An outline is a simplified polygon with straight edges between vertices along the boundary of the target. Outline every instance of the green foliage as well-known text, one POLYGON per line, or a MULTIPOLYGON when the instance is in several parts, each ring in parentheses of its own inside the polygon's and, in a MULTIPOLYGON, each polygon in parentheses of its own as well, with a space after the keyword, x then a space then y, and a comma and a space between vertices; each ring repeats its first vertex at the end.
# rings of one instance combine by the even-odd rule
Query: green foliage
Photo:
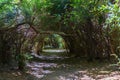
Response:
POLYGON ((14 0, 2 0, 4 1, 1 0, 0 3, 0 22, 1 26, 0 27, 6 27, 10 25, 13 21, 13 19, 15 16, 13 15, 15 15, 13 10, 15 6, 16 5, 14 5, 10 3, 14 0), (7 24, 6 25, 6 23, 7 23, 7 24))
MULTIPOLYGON (((120 13, 119 0, 115 0, 114 4, 110 3, 109 0, 58 0, 0 0, 0 30, 4 29, 7 31, 3 31, 4 34, 0 36, 4 37, 6 32, 8 31, 8 33, 13 31, 9 31, 9 29, 15 29, 16 25, 23 22, 27 23, 30 27, 35 28, 36 31, 59 31, 67 33, 74 36, 66 36, 65 41, 69 48, 72 53, 73 51, 76 55, 81 56, 82 54, 92 59, 96 57, 109 57, 112 52, 113 48, 114 52, 119 54, 120 50, 120 37, 119 39, 120 33, 120 13), (22 18, 19 21, 18 18, 22 18)), ((19 34, 13 38, 13 36, 8 34, 7 35, 7 42, 9 38, 14 42, 12 46, 10 47, 15 48, 16 54, 20 54, 19 55, 18 59, 19 65, 22 69, 26 60, 26 58, 31 60, 31 56, 27 54, 23 54, 27 52, 28 51, 23 48, 27 48, 27 44, 29 44, 29 40, 27 43, 27 38, 24 37, 22 32, 19 33, 21 34, 19 34)), ((57 46, 62 47, 65 45, 59 36, 54 35, 54 42, 59 43, 57 46)), ((7 44, 11 44, 8 41, 6 45, 5 47, 8 46, 7 44)), ((1 41, 0 45, 3 43, 1 41)), ((3 47, 4 46, 0 46, 1 47, 3 47)))
POLYGON ((30 60, 34 57, 29 54, 31 53, 27 53, 25 54, 24 55, 27 61, 28 60, 29 61, 30 60))
POLYGON ((45 37, 44 42, 44 46, 42 47, 47 48, 47 46, 49 50, 51 46, 51 48, 61 49, 65 49, 66 48, 64 39, 59 35, 57 34, 53 34, 47 37, 45 37))
POLYGON ((114 4, 110 3, 106 5, 102 5, 100 8, 101 12, 102 12, 106 13, 107 17, 105 23, 105 28, 107 28, 107 31, 109 29, 108 34, 110 36, 113 48, 115 53, 117 53, 119 55, 120 50, 119 46, 120 48, 120 36, 119 38, 120 34, 120 13, 119 0, 115 0, 115 3, 114 4))

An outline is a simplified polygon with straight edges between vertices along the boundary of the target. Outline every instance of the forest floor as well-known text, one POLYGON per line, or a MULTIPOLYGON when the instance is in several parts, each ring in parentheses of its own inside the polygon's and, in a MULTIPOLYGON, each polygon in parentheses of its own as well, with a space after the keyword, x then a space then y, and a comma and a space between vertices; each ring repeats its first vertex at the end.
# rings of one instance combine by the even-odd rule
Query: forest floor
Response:
POLYGON ((23 73, 18 70, 15 69, 11 70, 13 69, 0 70, 0 80, 120 80, 120 75, 119 66, 111 66, 111 63, 109 61, 105 61, 99 62, 101 61, 87 62, 87 61, 80 58, 62 58, 58 57, 54 58, 50 57, 44 58, 46 57, 38 59, 36 59, 28 63, 27 64, 27 68, 28 70, 23 73))

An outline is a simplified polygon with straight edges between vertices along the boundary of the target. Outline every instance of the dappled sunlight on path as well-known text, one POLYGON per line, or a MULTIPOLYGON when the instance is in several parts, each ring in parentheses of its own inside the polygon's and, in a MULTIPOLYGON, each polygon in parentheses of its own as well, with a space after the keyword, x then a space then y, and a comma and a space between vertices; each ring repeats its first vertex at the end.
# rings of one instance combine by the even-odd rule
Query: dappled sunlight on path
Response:
POLYGON ((120 72, 118 71, 114 71, 109 65, 111 64, 107 62, 100 63, 99 61, 92 62, 90 63, 86 61, 81 59, 82 58, 76 58, 72 57, 74 58, 66 57, 68 58, 61 57, 63 58, 59 57, 51 56, 52 57, 48 56, 37 56, 37 61, 33 61, 27 65, 30 69, 29 71, 30 74, 35 76, 36 77, 40 80, 119 80, 120 76, 120 72))

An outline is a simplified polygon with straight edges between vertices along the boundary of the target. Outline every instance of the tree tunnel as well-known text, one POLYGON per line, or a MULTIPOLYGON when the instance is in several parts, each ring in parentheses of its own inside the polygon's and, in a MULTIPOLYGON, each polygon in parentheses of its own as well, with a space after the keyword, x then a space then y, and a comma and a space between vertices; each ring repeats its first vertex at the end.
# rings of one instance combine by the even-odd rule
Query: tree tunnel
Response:
POLYGON ((66 41, 64 37, 59 34, 53 34, 55 33, 51 34, 43 34, 39 36, 38 37, 40 38, 36 39, 38 41, 35 41, 35 43, 33 47, 33 52, 37 54, 40 54, 42 52, 59 52, 57 53, 62 52, 69 52, 69 49, 66 41))

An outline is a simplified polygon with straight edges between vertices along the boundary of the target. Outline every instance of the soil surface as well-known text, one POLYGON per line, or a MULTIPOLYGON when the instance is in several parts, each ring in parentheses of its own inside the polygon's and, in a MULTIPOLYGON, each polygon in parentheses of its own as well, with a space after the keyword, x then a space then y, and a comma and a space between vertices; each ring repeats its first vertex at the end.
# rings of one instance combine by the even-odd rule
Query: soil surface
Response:
POLYGON ((84 59, 72 57, 73 58, 64 57, 48 56, 39 56, 32 61, 28 63, 27 64, 27 70, 24 72, 22 72, 16 69, 0 69, 0 80, 120 80, 120 77, 119 66, 111 66, 111 62, 110 64, 109 61, 105 61, 99 62, 101 61, 88 62, 84 59))

